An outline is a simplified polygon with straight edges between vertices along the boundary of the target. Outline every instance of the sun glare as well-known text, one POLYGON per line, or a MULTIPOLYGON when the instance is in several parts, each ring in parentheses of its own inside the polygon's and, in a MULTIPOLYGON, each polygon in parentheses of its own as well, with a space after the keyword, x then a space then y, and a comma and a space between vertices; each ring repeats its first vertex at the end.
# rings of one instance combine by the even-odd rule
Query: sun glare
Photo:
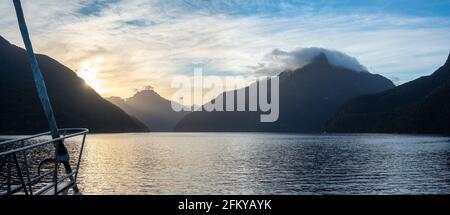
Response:
POLYGON ((77 75, 85 81, 85 83, 95 90, 96 92, 100 93, 102 92, 101 81, 98 79, 97 78, 96 71, 92 69, 84 68, 77 72, 77 75))

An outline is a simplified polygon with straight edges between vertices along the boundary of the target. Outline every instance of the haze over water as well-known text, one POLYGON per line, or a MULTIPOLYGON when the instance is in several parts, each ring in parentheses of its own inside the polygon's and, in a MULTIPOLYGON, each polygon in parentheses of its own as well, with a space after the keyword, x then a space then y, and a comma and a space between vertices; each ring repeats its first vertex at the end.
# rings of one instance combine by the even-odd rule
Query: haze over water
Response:
POLYGON ((83 192, 89 194, 450 194, 450 137, 375 134, 325 135, 278 134, 267 133, 129 133, 125 134, 89 134, 79 176, 79 185, 83 192))

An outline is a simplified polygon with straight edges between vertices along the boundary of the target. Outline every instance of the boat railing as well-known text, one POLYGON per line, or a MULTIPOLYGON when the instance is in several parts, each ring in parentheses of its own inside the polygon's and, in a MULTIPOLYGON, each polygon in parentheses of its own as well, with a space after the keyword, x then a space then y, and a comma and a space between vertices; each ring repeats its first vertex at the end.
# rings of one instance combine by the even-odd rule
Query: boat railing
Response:
POLYGON ((60 137, 56 138, 51 138, 51 132, 46 132, 38 134, 4 141, 0 142, 0 195, 8 195, 17 194, 34 195, 49 194, 56 195, 70 192, 70 188, 76 187, 79 168, 85 143, 86 136, 89 131, 85 128, 66 128, 59 129, 60 137), (69 157, 68 164, 74 168, 69 172, 65 171, 61 167, 62 163, 58 158, 57 148, 59 142, 63 142, 68 151, 69 157))

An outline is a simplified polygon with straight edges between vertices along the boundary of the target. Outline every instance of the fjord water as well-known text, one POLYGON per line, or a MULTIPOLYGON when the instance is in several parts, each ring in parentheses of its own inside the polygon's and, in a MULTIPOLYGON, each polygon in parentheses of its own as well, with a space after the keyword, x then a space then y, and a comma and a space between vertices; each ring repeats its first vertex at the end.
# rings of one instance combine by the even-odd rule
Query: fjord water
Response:
POLYGON ((315 135, 260 133, 129 133, 125 134, 89 134, 79 177, 79 185, 83 192, 89 194, 450 194, 450 137, 377 134, 337 134, 315 135))

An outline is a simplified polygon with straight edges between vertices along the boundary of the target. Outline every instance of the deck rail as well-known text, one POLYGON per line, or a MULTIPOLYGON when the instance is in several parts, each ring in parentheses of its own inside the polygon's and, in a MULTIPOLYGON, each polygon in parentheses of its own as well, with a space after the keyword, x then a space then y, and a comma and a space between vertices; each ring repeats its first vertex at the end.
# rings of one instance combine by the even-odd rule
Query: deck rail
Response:
POLYGON ((62 135, 57 138, 51 138, 51 131, 38 134, 4 141, 0 142, 0 195, 8 195, 17 194, 34 195, 49 194, 56 195, 69 192, 70 188, 76 187, 78 174, 86 137, 89 130, 85 128, 64 128, 57 131, 62 135), (61 164, 68 161, 58 160, 57 151, 58 145, 62 140, 68 147, 70 154, 69 165, 75 166, 71 172, 62 171, 61 164))

